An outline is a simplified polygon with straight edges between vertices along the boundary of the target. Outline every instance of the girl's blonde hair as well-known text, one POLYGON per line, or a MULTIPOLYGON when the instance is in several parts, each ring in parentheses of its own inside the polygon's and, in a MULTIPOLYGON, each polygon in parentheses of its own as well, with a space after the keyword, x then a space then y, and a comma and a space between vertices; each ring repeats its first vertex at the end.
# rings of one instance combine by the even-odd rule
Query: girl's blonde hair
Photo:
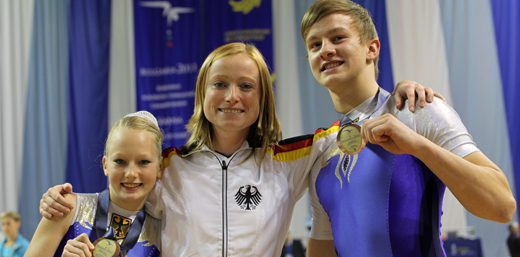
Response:
POLYGON ((162 153, 163 135, 156 121, 154 116, 150 113, 146 111, 140 111, 128 115, 116 122, 112 127, 107 137, 105 146, 104 155, 107 156, 107 150, 112 138, 114 132, 122 128, 148 131, 153 135, 155 146, 160 159, 162 153))

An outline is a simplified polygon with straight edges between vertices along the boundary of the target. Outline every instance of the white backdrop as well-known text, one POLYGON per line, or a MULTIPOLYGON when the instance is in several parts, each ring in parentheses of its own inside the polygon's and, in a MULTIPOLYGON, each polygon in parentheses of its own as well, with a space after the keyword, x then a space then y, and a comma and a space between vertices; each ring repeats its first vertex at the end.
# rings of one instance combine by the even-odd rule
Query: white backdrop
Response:
POLYGON ((18 1, 0 0, 0 122, 0 211, 11 210, 17 210, 22 160, 23 134, 25 111, 28 65, 30 40, 32 26, 33 0, 22 0, 18 1))

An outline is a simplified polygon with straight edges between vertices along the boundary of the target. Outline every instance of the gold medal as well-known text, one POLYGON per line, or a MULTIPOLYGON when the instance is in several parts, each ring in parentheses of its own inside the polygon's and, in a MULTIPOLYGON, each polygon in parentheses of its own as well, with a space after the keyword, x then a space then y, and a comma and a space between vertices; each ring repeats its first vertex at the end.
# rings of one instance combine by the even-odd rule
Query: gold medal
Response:
POLYGON ((114 257, 118 256, 120 251, 120 247, 117 241, 115 240, 104 238, 98 238, 94 243, 95 247, 93 252, 93 256, 96 257, 114 257))
POLYGON ((364 148, 365 144, 362 139, 361 134, 361 126, 354 124, 347 124, 342 127, 339 131, 337 137, 337 144, 339 149, 346 154, 353 155, 357 154, 364 148))
POLYGON ((119 256, 120 250, 120 246, 116 239, 113 227, 110 227, 106 234, 102 237, 97 239, 93 244, 95 247, 93 252, 93 256, 96 257, 115 257, 119 256))

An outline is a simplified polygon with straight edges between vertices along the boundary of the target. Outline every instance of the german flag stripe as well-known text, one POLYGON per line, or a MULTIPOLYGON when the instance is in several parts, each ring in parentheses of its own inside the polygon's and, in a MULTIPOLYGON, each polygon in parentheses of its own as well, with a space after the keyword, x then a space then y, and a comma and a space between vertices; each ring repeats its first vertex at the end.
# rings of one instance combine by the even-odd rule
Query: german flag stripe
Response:
POLYGON ((170 166, 170 159, 175 155, 181 155, 181 150, 177 148, 173 147, 169 147, 171 148, 164 149, 162 152, 163 159, 163 163, 164 169, 165 169, 170 166))
POLYGON ((279 161, 290 161, 309 155, 311 151, 313 142, 322 138, 330 134, 339 130, 339 121, 332 125, 329 129, 325 129, 321 128, 317 130, 313 136, 312 134, 291 138, 281 141, 280 141, 279 145, 271 147, 267 153, 273 155, 273 159, 279 161))

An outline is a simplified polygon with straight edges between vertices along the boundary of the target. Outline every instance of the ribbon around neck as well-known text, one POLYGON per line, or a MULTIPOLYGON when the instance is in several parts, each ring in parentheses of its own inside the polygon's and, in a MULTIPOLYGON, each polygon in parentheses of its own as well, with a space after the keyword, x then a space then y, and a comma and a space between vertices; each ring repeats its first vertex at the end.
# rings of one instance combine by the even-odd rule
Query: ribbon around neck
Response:
MULTIPOLYGON (((95 226, 98 237, 102 237, 106 232, 108 228, 107 219, 110 201, 109 188, 99 194, 98 199, 97 208, 95 218, 95 226)), ((132 223, 125 239, 121 246, 121 250, 127 251, 133 248, 137 242, 138 239, 141 232, 145 217, 145 206, 139 212, 136 217, 132 223)))

